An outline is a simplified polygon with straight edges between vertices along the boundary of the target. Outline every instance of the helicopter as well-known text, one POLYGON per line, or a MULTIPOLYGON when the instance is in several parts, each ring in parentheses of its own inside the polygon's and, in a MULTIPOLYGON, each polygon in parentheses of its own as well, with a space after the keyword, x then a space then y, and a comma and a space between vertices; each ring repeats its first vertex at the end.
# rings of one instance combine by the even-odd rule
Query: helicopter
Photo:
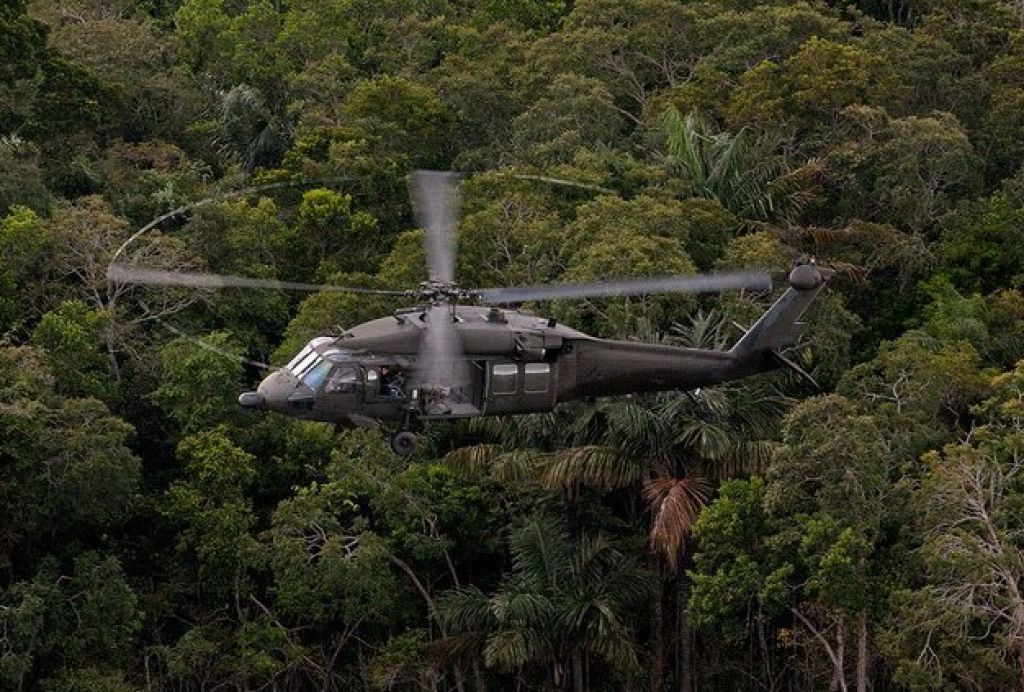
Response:
POLYGON ((521 308, 503 307, 536 301, 675 293, 719 292, 728 290, 771 291, 771 276, 761 271, 667 276, 597 282, 475 289, 462 288, 454 282, 454 237, 458 213, 458 173, 416 170, 410 177, 413 205, 425 234, 429 279, 412 290, 391 290, 308 284, 111 265, 108 269, 109 280, 141 284, 261 288, 308 291, 334 291, 402 296, 416 304, 333 335, 313 338, 292 360, 263 379, 256 390, 239 394, 241 407, 349 427, 379 427, 398 423, 389 441, 395 454, 406 456, 416 450, 415 428, 429 421, 543 412, 569 400, 670 390, 689 391, 786 366, 813 383, 813 378, 781 353, 799 338, 800 318, 834 273, 811 260, 797 265, 788 273, 788 288, 729 350, 710 350, 598 338, 521 308))

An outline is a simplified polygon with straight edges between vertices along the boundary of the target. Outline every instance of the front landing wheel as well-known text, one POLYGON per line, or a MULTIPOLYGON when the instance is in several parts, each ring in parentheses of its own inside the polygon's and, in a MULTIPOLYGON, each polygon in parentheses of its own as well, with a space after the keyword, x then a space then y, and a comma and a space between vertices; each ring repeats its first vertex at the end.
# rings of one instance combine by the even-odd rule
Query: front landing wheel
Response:
POLYGON ((412 432, 406 431, 400 431, 391 437, 391 448, 396 455, 403 456, 408 456, 412 454, 415 448, 416 442, 416 437, 412 432))

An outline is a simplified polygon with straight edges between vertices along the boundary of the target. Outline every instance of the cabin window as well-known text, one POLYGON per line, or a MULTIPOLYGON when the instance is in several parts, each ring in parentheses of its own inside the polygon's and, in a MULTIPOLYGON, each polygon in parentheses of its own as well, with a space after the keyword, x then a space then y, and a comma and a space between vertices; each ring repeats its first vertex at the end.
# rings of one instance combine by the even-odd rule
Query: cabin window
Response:
POLYGON ((494 394, 514 394, 517 390, 518 366, 515 364, 493 364, 491 374, 491 392, 494 394))
POLYGON ((359 373, 355 367, 338 367, 329 375, 325 389, 329 393, 347 392, 354 391, 360 380, 359 373))
POLYGON ((550 364, 546 363, 527 363, 525 367, 524 393, 545 393, 548 389, 550 377, 550 364))

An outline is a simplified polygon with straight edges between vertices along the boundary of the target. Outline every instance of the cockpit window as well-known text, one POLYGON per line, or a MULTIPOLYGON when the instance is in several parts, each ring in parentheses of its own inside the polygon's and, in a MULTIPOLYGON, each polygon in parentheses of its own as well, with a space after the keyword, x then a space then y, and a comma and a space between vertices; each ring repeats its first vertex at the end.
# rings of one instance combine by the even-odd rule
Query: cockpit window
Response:
POLYGON ((335 369, 329 377, 325 388, 328 393, 332 393, 346 391, 353 391, 361 380, 360 373, 355 367, 346 367, 342 366, 335 369))
MULTIPOLYGON (((284 367, 301 378, 318 362, 322 359, 318 349, 322 350, 329 347, 334 338, 330 337, 315 337, 284 367)), ((337 354, 346 353, 341 349, 329 348, 325 355, 331 361, 337 360, 337 354)))
POLYGON ((333 366, 330 362, 320 359, 307 372, 301 375, 302 382, 315 391, 319 390, 323 384, 333 366))

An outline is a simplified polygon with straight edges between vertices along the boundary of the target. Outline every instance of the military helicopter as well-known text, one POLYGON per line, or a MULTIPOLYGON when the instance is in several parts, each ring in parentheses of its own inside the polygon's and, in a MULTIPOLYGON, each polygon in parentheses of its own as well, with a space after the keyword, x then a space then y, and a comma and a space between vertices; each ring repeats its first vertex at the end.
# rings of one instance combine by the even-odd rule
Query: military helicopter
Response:
POLYGON ((315 337, 285 366, 268 375, 255 390, 239 395, 240 406, 344 426, 379 427, 386 422, 398 423, 390 444, 396 455, 412 454, 416 440, 413 428, 427 421, 550 411, 560 403, 575 399, 667 390, 690 390, 744 377, 783 366, 811 378, 780 352, 797 341, 800 318, 834 272, 811 262, 798 265, 788 275, 788 289, 728 351, 696 349, 597 338, 526 310, 500 307, 542 300, 735 290, 770 291, 772 281, 767 273, 749 272, 669 276, 599 282, 466 290, 454 282, 454 240, 458 203, 458 174, 418 170, 409 177, 414 206, 425 233, 429 279, 413 290, 385 290, 319 285, 110 265, 108 279, 119 282, 206 287, 241 287, 312 291, 335 291, 403 296, 418 304, 348 329, 339 335, 315 337))

